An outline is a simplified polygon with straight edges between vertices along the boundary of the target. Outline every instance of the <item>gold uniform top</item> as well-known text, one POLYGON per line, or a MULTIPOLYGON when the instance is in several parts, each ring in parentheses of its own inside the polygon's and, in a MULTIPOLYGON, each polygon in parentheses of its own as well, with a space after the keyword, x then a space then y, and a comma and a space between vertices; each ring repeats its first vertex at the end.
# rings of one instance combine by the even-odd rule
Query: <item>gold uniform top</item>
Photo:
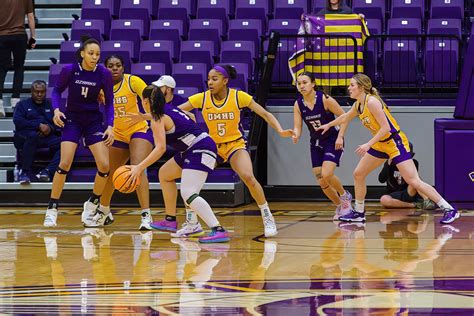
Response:
POLYGON ((138 114, 140 111, 138 103, 138 97, 141 97, 143 92, 147 85, 142 79, 136 76, 128 74, 125 74, 123 80, 115 85, 114 86, 114 124, 113 129, 115 134, 123 136, 129 136, 140 130, 145 130, 149 127, 145 121, 132 125, 131 126, 126 117, 127 114, 138 114))
POLYGON ((205 92, 196 94, 188 98, 193 107, 201 110, 203 118, 209 130, 209 133, 212 139, 218 144, 226 143, 234 141, 244 137, 244 131, 241 122, 240 112, 242 108, 248 107, 252 101, 252 96, 242 91, 238 91, 234 89, 229 89, 225 99, 220 101, 215 100, 209 90, 205 92))
POLYGON ((399 133, 400 129, 398 124, 389 111, 387 106, 381 98, 375 95, 367 95, 365 99, 362 114, 360 111, 360 104, 357 100, 355 104, 358 114, 359 112, 359 117, 364 127, 366 127, 374 136, 380 129, 380 125, 370 111, 367 105, 370 96, 372 96, 379 100, 382 105, 382 109, 388 121, 390 128, 390 132, 385 135, 380 142, 388 140, 394 133, 399 133))

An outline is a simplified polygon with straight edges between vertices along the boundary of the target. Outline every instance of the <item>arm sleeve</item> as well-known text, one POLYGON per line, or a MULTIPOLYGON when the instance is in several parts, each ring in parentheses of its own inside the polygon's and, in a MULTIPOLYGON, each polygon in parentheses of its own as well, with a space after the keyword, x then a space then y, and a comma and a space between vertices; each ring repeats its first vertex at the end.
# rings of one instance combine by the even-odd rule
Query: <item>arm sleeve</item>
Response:
POLYGON ((105 107, 106 121, 108 126, 113 126, 114 118, 114 103, 113 84, 112 75, 106 68, 103 72, 104 76, 103 78, 104 82, 103 83, 103 87, 105 99, 105 107))
POLYGON ((389 170, 388 166, 390 166, 386 163, 385 163, 382 169, 379 174, 378 179, 380 183, 385 183, 386 181, 387 183, 389 170))
POLYGON ((253 97, 245 92, 240 90, 238 91, 237 92, 237 100, 239 108, 241 109, 249 106, 253 99, 253 97))
POLYGON ((201 93, 200 93, 190 96, 188 100, 190 100, 189 101, 193 107, 193 108, 202 109, 204 100, 204 92, 203 92, 201 93))
POLYGON ((60 74, 55 86, 53 89, 52 96, 51 95, 52 105, 53 111, 60 108, 60 104, 61 96, 62 92, 65 90, 69 83, 69 79, 72 72, 72 65, 68 65, 63 67, 60 74))
POLYGON ((130 86, 133 92, 137 94, 140 99, 142 99, 143 90, 147 87, 147 85, 140 77, 132 75, 130 78, 130 86))
POLYGON ((35 119, 27 118, 25 109, 26 105, 26 101, 22 101, 18 103, 14 112, 13 120, 15 127, 16 131, 27 130, 37 130, 39 126, 42 121, 42 120, 41 116, 35 119))

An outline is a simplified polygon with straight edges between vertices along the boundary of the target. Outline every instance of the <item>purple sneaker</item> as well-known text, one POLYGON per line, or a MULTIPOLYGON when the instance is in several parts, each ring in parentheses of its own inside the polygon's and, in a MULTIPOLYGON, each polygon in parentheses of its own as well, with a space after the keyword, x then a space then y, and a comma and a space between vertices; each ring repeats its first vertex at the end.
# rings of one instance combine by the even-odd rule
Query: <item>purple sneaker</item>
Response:
POLYGON ((164 231, 172 232, 176 232, 177 228, 177 221, 169 221, 165 219, 162 219, 164 220, 153 222, 149 225, 154 229, 164 231))
POLYGON ((440 221, 441 224, 449 224, 453 222, 461 216, 457 209, 444 209, 444 213, 442 218, 440 221))
POLYGON ((228 242, 230 239, 230 237, 227 231, 222 232, 220 231, 212 231, 207 235, 209 236, 199 238, 199 242, 202 243, 209 243, 228 242))
POLYGON ((339 217, 339 220, 343 222, 366 222, 365 213, 361 213, 354 210, 350 210, 352 211, 346 215, 339 217))

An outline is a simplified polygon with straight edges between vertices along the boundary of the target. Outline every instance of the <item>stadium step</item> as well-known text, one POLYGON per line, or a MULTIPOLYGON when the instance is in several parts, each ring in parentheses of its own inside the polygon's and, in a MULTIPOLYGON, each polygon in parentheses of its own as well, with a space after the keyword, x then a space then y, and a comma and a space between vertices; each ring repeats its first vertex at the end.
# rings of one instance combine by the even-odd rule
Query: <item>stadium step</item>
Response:
POLYGON ((35 49, 33 50, 29 50, 28 49, 26 58, 25 67, 49 67, 51 64, 50 57, 55 57, 53 58, 59 59, 59 50, 55 49, 35 49))
POLYGON ((66 28, 46 28, 42 29, 40 28, 36 30, 36 35, 37 45, 56 45, 59 47, 60 43, 64 40, 62 33, 66 33, 69 37, 71 32, 70 27, 66 28))
POLYGON ((60 25, 64 24, 69 25, 71 24, 73 19, 72 15, 75 14, 80 16, 81 8, 62 8, 58 9, 46 8, 36 8, 35 13, 39 21, 40 28, 42 24, 53 24, 60 25))
MULTIPOLYGON (((47 70, 36 71, 32 70, 26 70, 24 74, 24 78, 23 87, 25 89, 30 89, 31 83, 36 80, 43 80, 47 82, 48 80, 48 75, 49 71, 47 70)), ((5 89, 12 89, 13 81, 13 71, 9 71, 7 74, 5 82, 5 89)))

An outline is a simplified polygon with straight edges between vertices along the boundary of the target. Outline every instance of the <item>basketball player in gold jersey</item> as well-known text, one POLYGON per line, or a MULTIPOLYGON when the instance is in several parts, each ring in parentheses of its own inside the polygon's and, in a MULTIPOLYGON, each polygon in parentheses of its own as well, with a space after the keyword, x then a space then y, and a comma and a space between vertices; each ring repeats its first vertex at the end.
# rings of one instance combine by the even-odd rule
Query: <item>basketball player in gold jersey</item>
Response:
MULTIPOLYGON (((149 109, 140 108, 138 101, 147 85, 142 79, 136 76, 128 74, 124 74, 124 63, 122 57, 117 55, 113 55, 108 57, 105 61, 106 66, 112 74, 114 85, 114 125, 113 129, 115 137, 114 142, 110 148, 110 171, 112 176, 117 168, 127 163, 128 159, 132 165, 140 163, 153 149, 154 142, 152 133, 146 121, 143 121, 131 123, 128 117, 131 114, 137 114, 145 112, 149 112, 149 109)), ((137 194, 141 208, 141 223, 139 227, 140 230, 151 230, 150 224, 152 219, 149 207, 149 184, 146 174, 141 175, 141 183, 137 190, 137 194)), ((114 189, 112 182, 112 177, 109 177, 106 187, 100 199, 100 206, 98 212, 105 214, 102 223, 106 225, 112 222, 113 218, 110 212, 110 204, 114 189)))
MULTIPOLYGON (((236 70, 230 65, 216 66, 208 73, 208 91, 190 96, 189 101, 179 106, 181 110, 190 111, 195 108, 200 110, 207 126, 211 137, 217 144, 218 156, 218 162, 222 163, 228 161, 233 169, 239 176, 248 188, 252 196, 256 201, 260 209, 263 220, 265 237, 271 237, 277 235, 277 228, 264 194, 263 190, 253 173, 252 163, 246 145, 246 141, 241 123, 241 109, 248 108, 264 119, 270 126, 276 130, 281 137, 293 137, 292 129, 284 130, 276 118, 253 100, 252 96, 242 91, 238 91, 227 86, 230 79, 236 78, 236 70)), ((181 229, 171 235, 175 237, 191 237, 203 231, 197 220, 196 214, 187 208, 186 221, 181 229)), ((176 185, 172 174, 165 173, 160 170, 159 177, 161 186, 170 186, 169 191, 176 192, 176 185)), ((176 203, 174 205, 166 209, 167 216, 165 220, 175 221, 176 203)))

